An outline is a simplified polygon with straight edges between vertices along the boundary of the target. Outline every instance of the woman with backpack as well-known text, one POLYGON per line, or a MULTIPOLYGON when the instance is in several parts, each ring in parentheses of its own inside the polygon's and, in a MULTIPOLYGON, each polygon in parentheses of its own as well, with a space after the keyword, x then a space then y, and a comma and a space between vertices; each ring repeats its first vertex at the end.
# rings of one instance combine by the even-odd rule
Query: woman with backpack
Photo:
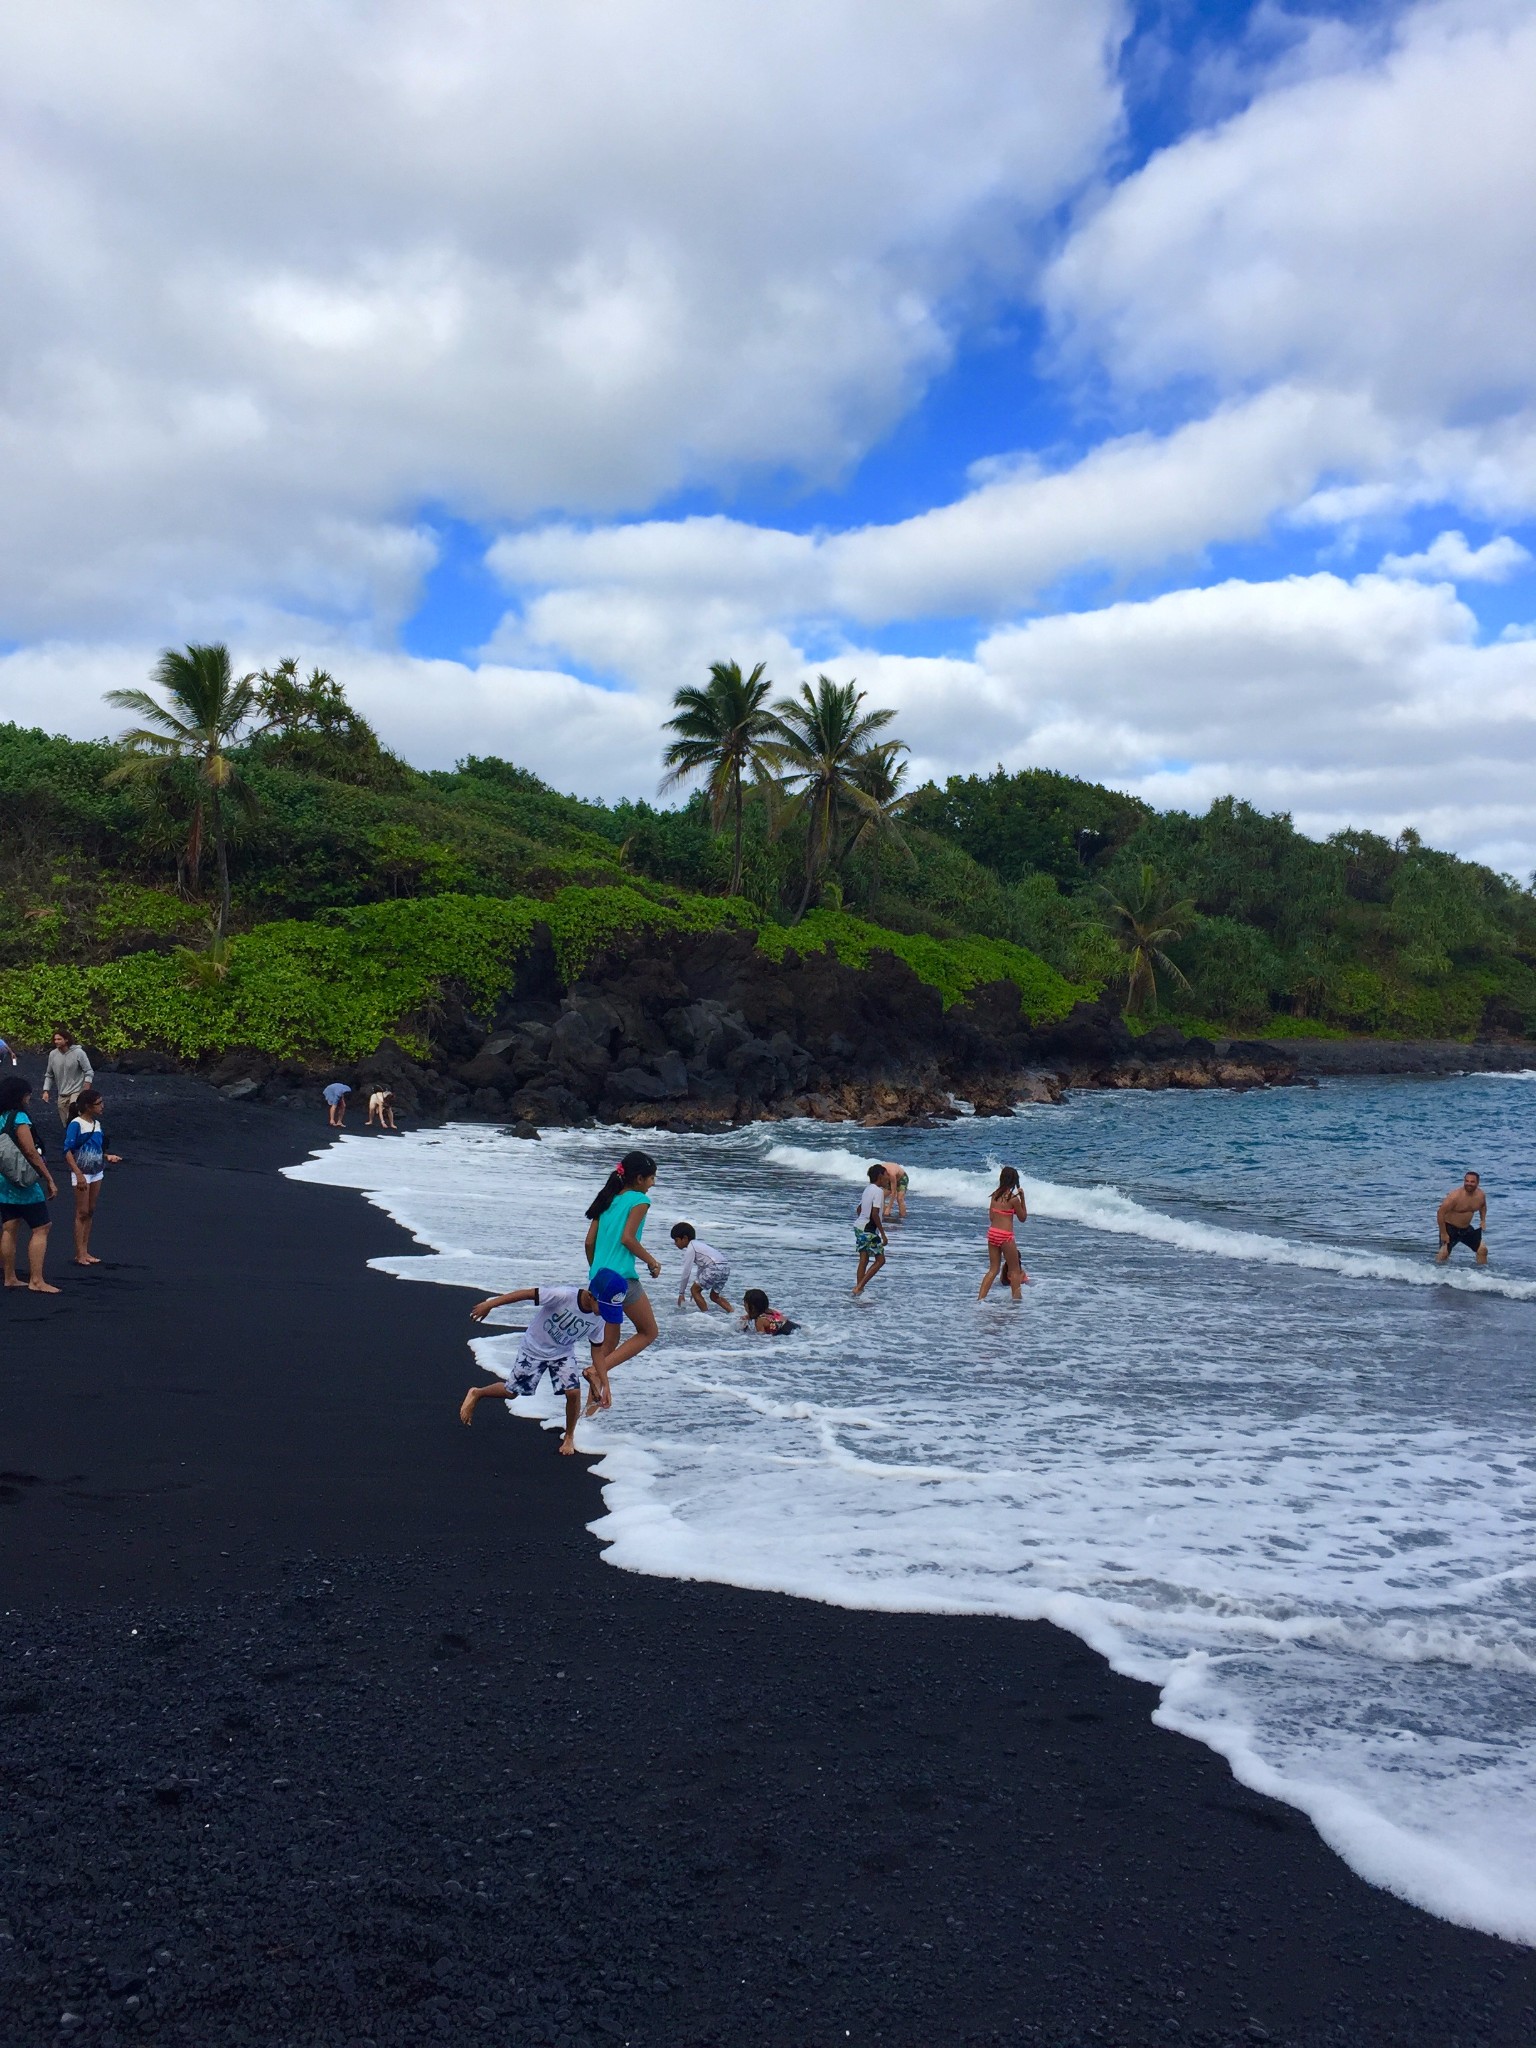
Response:
POLYGON ((49 1200, 59 1192, 38 1145, 26 1107, 32 1086, 22 1075, 12 1074, 0 1078, 0 1265, 6 1290, 22 1287, 15 1270, 21 1228, 28 1230, 28 1287, 32 1291, 54 1295, 60 1291, 44 1279, 44 1266, 50 1223, 49 1200))

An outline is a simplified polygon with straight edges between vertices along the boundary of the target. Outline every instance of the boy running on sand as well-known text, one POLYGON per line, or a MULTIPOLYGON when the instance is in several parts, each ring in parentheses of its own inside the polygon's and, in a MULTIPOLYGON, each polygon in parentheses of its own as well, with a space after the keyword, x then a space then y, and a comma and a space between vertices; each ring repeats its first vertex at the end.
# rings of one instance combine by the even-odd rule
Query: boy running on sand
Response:
POLYGON ((559 1447, 560 1456, 575 1454, 574 1435, 581 1408, 583 1369, 576 1360, 576 1346, 585 1340, 595 1364, 608 1327, 622 1321, 625 1284, 620 1275, 600 1274, 586 1287, 525 1288, 486 1298, 470 1309, 471 1319, 482 1322, 497 1307, 532 1300, 537 1310, 522 1334, 520 1349, 505 1379, 469 1389, 460 1407, 461 1422, 471 1426, 477 1404, 485 1398, 501 1400, 533 1393, 546 1370, 555 1390, 565 1396, 565 1428, 559 1447))
POLYGON ((855 1237, 858 1260, 854 1297, 860 1297, 874 1275, 884 1266, 889 1241, 883 1218, 883 1199, 887 1185, 887 1169, 879 1163, 868 1166, 868 1183, 862 1192, 855 1216, 855 1237))
POLYGON ((695 1228, 689 1223, 680 1221, 673 1226, 669 1234, 675 1247, 684 1254, 676 1305, 681 1307, 689 1294, 698 1310, 707 1313, 708 1307, 705 1294, 728 1314, 733 1307, 722 1291, 730 1272, 729 1264, 722 1254, 698 1238, 695 1228))

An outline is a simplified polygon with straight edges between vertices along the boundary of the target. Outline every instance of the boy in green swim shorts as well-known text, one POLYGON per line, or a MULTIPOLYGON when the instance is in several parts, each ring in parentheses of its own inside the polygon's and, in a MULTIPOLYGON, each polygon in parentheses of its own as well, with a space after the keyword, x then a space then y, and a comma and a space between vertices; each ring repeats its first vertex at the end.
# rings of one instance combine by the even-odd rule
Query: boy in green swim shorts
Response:
POLYGON ((855 1240, 858 1259, 854 1297, 860 1296, 870 1281, 884 1265, 889 1241, 884 1222, 884 1200, 888 1191, 886 1166, 877 1163, 869 1166, 867 1174, 868 1183, 862 1192, 854 1220, 855 1240))

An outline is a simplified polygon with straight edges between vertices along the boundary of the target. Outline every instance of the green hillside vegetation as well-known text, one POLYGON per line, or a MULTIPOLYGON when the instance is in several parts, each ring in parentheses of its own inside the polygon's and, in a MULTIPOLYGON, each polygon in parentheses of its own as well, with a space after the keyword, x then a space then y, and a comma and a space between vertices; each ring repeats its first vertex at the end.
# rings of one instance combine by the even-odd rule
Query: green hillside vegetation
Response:
POLYGON ((1136 1023, 1163 1016, 1216 1036, 1343 1032, 1448 1037, 1536 1028, 1536 897, 1513 879, 1402 837, 1345 832, 1321 843, 1231 797, 1199 816, 1156 812, 1104 787, 1038 768, 906 789, 901 744, 853 691, 822 682, 772 711, 755 679, 726 668, 680 712, 682 783, 697 771, 705 786, 672 807, 568 798, 508 761, 470 757, 451 771, 418 771, 386 751, 331 678, 280 667, 252 680, 261 713, 220 742, 227 783, 216 787, 193 750, 157 754, 0 725, 0 1029, 35 1040, 62 1016, 109 1051, 148 1043, 189 1057, 244 1044, 281 1056, 357 1057, 390 1033, 425 1051, 445 991, 485 1011, 507 990, 538 926, 547 926, 566 983, 602 952, 648 930, 744 929, 771 958, 829 947, 851 966, 891 951, 952 1004, 979 984, 1012 980, 1032 1021, 1057 1019, 1084 993, 1130 994, 1136 1023), (710 771, 712 703, 759 722, 735 755, 740 772, 710 771), (218 887, 210 846, 215 823, 226 835, 231 898, 229 938, 217 939, 218 887), (1165 934, 1138 981, 1135 919, 1165 934))

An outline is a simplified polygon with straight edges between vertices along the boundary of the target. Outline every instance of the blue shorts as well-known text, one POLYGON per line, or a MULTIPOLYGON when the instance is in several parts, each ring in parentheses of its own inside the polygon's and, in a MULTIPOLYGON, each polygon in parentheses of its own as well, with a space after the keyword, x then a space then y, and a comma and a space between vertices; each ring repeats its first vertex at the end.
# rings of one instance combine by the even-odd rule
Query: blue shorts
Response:
POLYGON ((557 1393, 565 1393, 581 1389, 582 1371, 574 1354, 568 1353, 552 1359, 533 1357, 520 1350, 510 1370, 503 1375, 503 1383, 514 1395, 527 1396, 535 1392, 544 1373, 548 1372, 552 1386, 557 1393))
POLYGON ((856 1249, 859 1253, 871 1256, 883 1256, 886 1251, 885 1242, 877 1231, 855 1228, 856 1249))

